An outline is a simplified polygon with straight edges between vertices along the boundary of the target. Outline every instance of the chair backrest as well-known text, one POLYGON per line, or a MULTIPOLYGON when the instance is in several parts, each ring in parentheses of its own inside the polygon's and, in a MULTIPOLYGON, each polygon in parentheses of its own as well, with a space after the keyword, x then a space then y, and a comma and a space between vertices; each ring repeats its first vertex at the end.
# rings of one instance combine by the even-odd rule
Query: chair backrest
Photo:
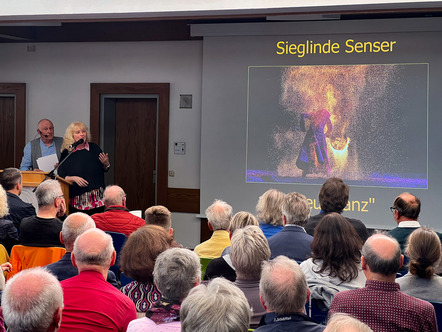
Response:
POLYGON ((316 299, 312 299, 311 295, 309 298, 309 302, 307 302, 305 306, 307 315, 318 322, 324 325, 326 325, 328 316, 328 312, 329 310, 325 305, 323 301, 316 299))
POLYGON ((0 244, 0 264, 2 264, 8 262, 10 258, 8 253, 4 245, 0 244))
POLYGON ((213 260, 213 258, 200 257, 201 269, 201 280, 202 280, 205 274, 206 269, 209 262, 213 260))
POLYGON ((442 302, 431 302, 430 300, 430 302, 433 306, 434 307, 437 319, 438 329, 440 331, 442 331, 442 302))
POLYGON ((110 267, 110 270, 114 272, 118 280, 120 280, 120 263, 119 261, 120 257, 120 253, 127 239, 126 235, 122 233, 107 231, 105 232, 110 235, 112 237, 113 241, 113 245, 117 255, 117 260, 116 258, 115 264, 110 267))
POLYGON ((22 270, 38 266, 44 266, 58 261, 66 253, 66 249, 61 247, 37 247, 18 245, 13 246, 11 251, 10 262, 12 266, 12 271, 8 273, 7 278, 8 279, 22 270))

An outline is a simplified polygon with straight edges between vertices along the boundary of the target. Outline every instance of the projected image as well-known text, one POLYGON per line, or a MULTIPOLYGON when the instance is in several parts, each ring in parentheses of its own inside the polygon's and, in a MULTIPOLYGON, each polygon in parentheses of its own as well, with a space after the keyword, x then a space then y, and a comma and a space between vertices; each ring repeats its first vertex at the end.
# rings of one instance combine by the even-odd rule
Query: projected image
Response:
POLYGON ((427 118, 428 64, 390 64, 384 65, 295 66, 279 67, 249 67, 246 182, 321 184, 329 176, 339 176, 352 185, 411 188, 427 188, 427 118))

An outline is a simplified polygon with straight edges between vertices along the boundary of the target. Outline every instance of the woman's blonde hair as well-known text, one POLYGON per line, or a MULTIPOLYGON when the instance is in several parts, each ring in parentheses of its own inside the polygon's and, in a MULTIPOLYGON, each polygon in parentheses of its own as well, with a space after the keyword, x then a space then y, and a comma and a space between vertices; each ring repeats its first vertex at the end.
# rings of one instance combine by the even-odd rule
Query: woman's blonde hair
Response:
POLYGON ((7 215, 8 215, 9 212, 7 200, 7 196, 6 192, 0 184, 0 219, 7 215))
POLYGON ((62 145, 61 150, 62 151, 66 149, 69 150, 73 150, 71 149, 73 148, 69 149, 69 146, 75 142, 73 135, 76 129, 85 130, 86 130, 87 134, 86 141, 89 142, 91 141, 91 138, 89 130, 87 126, 82 122, 72 122, 67 128, 64 136, 64 140, 62 145))
POLYGON ((270 189, 260 196, 258 202, 256 206, 256 216, 260 222, 267 224, 283 226, 282 213, 282 205, 285 195, 284 193, 275 189, 270 189))

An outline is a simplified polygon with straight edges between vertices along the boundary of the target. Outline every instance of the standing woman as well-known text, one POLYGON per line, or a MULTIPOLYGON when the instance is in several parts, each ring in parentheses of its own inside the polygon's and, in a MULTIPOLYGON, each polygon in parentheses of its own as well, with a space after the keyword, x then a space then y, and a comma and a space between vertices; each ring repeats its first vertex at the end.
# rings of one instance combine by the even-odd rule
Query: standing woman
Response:
POLYGON ((66 130, 61 151, 60 163, 66 158, 69 152, 73 151, 69 158, 61 164, 58 170, 58 175, 74 183, 69 189, 70 198, 69 203, 70 213, 80 211, 91 215, 95 213, 104 211, 103 194, 105 186, 104 179, 104 172, 108 171, 110 167, 108 154, 103 152, 99 146, 89 141, 91 138, 87 126, 81 122, 72 122, 66 130), (74 148, 69 148, 73 144, 81 139, 85 141, 74 148))

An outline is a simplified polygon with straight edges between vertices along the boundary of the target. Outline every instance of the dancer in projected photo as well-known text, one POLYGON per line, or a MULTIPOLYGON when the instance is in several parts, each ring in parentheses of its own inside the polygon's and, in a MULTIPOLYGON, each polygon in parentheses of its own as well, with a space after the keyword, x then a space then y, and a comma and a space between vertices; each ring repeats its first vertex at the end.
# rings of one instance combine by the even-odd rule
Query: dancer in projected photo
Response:
POLYGON ((330 136, 333 129, 333 126, 330 119, 331 115, 326 109, 321 109, 311 113, 302 113, 300 122, 301 130, 306 132, 305 136, 298 158, 295 165, 302 170, 302 177, 306 177, 307 174, 316 173, 321 173, 324 167, 326 170, 328 176, 331 172, 330 162, 329 160, 327 150, 326 136, 330 136))

